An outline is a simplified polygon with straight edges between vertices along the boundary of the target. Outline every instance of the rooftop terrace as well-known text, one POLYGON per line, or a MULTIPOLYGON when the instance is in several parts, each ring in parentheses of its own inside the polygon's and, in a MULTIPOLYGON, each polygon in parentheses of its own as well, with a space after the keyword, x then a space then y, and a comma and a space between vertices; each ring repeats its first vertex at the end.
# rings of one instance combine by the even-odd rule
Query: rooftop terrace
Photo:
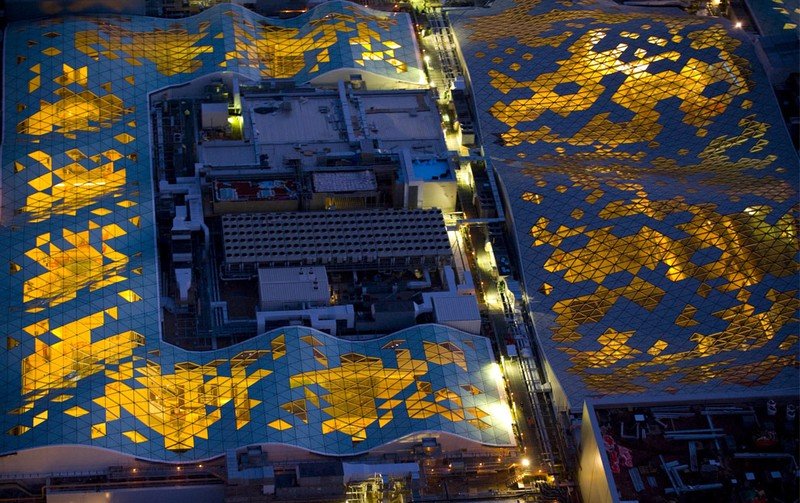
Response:
POLYGON ((779 400, 711 405, 701 404, 644 408, 596 409, 605 457, 621 500, 657 501, 663 498, 679 498, 683 501, 779 501, 783 496, 798 493, 797 467, 795 456, 798 448, 797 423, 797 400, 779 400))

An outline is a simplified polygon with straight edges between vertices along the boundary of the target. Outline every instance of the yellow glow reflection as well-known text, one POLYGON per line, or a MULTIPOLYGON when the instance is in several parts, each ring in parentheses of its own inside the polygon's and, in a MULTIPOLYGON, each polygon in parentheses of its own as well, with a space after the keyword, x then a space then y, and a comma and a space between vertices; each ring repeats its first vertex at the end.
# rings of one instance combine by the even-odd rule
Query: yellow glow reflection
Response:
POLYGON ((98 96, 88 90, 76 93, 66 88, 61 88, 58 92, 62 99, 52 103, 42 100, 40 104, 40 110, 17 125, 17 133, 38 136, 54 132, 65 134, 77 131, 98 132, 101 126, 110 127, 112 123, 121 119, 123 112, 122 100, 113 94, 98 96))

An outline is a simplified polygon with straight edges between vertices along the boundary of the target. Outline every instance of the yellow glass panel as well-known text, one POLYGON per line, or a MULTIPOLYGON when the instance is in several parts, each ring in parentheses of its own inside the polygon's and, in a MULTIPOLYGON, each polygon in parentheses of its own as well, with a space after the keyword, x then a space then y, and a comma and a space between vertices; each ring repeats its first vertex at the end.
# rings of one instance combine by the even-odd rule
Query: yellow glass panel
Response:
POLYGON ((147 59, 155 64, 156 70, 167 76, 183 73, 192 73, 201 68, 202 64, 198 58, 201 54, 213 52, 213 47, 209 45, 199 45, 200 40, 205 37, 205 33, 191 34, 184 29, 156 30, 148 32, 136 32, 115 24, 114 29, 109 28, 76 32, 75 37, 75 49, 92 57, 98 56, 98 47, 102 55, 111 59, 116 58, 119 53, 130 56, 124 59, 131 65, 141 65, 140 59, 147 59))
POLYGON ((32 422, 32 427, 35 427, 42 423, 48 419, 49 412, 47 410, 35 415, 32 422))
POLYGON ((37 337, 49 331, 49 319, 45 319, 25 327, 24 326, 23 330, 30 335, 34 337, 37 337))
POLYGON ((31 429, 30 427, 23 425, 18 425, 14 427, 13 427, 7 432, 9 435, 16 436, 22 435, 31 429))
POLYGON ((118 295, 124 299, 129 302, 136 302, 142 300, 142 298, 132 290, 125 290, 118 293, 118 295))
POLYGON ((101 423, 99 424, 93 424, 92 427, 92 432, 91 434, 92 438, 97 438, 104 437, 106 434, 106 425, 105 423, 101 423))
POLYGON ((76 93, 66 88, 62 88, 58 93, 61 98, 53 103, 41 100, 40 105, 40 110, 17 125, 17 133, 36 136, 44 135, 55 131, 62 134, 78 131, 98 132, 101 128, 96 124, 108 124, 107 128, 114 122, 119 121, 123 113, 122 100, 112 94, 98 96, 88 90, 76 93))
POLYGON ((292 428, 292 425, 284 420, 279 419, 268 423, 270 427, 281 431, 286 430, 292 428))
POLYGON ((83 408, 78 406, 73 407, 65 410, 64 413, 71 416, 76 417, 80 417, 89 413, 90 412, 83 408))
POLYGON ((33 93, 35 91, 40 87, 41 81, 41 77, 37 75, 38 76, 35 76, 29 80, 28 91, 29 93, 33 93))
POLYGON ((142 443, 148 440, 145 436, 135 430, 123 431, 122 434, 135 443, 142 443))
POLYGON ((129 143, 135 139, 133 136, 127 133, 121 133, 119 134, 114 136, 115 139, 121 143, 125 144, 129 143))

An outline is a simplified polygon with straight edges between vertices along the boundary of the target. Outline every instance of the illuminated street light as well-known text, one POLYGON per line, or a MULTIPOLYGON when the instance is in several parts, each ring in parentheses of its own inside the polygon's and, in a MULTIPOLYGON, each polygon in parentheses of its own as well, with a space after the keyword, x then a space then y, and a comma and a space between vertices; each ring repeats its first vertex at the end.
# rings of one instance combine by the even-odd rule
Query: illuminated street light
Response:
POLYGON ((525 468, 531 467, 530 466, 531 462, 530 461, 528 458, 522 458, 521 461, 521 465, 525 468))

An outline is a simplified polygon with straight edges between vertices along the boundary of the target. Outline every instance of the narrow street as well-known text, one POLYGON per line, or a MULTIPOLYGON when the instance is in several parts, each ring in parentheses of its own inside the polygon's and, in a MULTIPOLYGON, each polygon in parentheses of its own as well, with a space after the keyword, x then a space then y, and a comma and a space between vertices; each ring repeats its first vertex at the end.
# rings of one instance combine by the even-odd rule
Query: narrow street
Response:
MULTIPOLYGON (((488 325, 497 351, 501 358, 506 388, 511 404, 515 431, 521 456, 517 471, 519 480, 541 479, 550 482, 566 482, 571 477, 567 449, 560 425, 554 411, 550 394, 549 384, 543 383, 544 375, 540 368, 533 330, 525 321, 521 299, 510 298, 504 290, 504 278, 499 275, 491 245, 487 246, 488 233, 486 224, 475 222, 476 210, 472 202, 473 187, 459 184, 459 196, 465 220, 458 221, 467 249, 467 256, 484 318, 488 325)), ((457 76, 462 75, 458 62, 454 36, 445 16, 440 9, 426 9, 424 16, 417 17, 421 21, 420 42, 431 84, 441 102, 447 103, 450 99, 449 90, 457 76)), ((503 203, 494 201, 498 207, 503 203)))
MULTIPOLYGON (((555 488, 556 483, 570 483, 571 475, 563 433, 552 405, 549 384, 543 382, 544 374, 541 370, 532 327, 527 324, 523 315, 524 303, 505 292, 505 278, 499 275, 491 243, 487 247, 489 222, 500 223, 499 219, 480 219, 473 200, 475 186, 471 176, 465 176, 459 180, 458 193, 461 211, 453 222, 462 234, 469 268, 472 274, 487 336, 491 338, 501 362, 520 455, 516 468, 516 482, 539 480, 550 485, 551 492, 545 499, 569 500, 565 492, 555 488)), ((418 11, 415 17, 418 39, 431 89, 444 112, 452 105, 450 92, 457 78, 463 76, 458 59, 455 36, 449 24, 447 14, 442 9, 429 7, 426 2, 412 2, 418 11)), ((473 161, 483 162, 481 156, 466 158, 468 152, 480 152, 480 145, 463 146, 458 135, 449 134, 448 143, 450 149, 462 156, 461 170, 469 170, 473 161)), ((387 10, 391 2, 381 0, 369 4, 387 10)), ((501 208, 501 201, 494 200, 495 207, 501 208)))

